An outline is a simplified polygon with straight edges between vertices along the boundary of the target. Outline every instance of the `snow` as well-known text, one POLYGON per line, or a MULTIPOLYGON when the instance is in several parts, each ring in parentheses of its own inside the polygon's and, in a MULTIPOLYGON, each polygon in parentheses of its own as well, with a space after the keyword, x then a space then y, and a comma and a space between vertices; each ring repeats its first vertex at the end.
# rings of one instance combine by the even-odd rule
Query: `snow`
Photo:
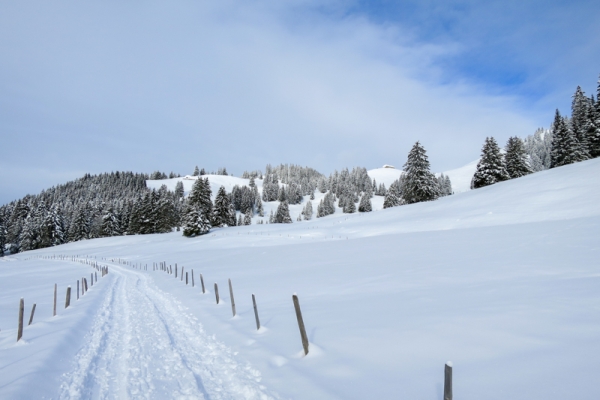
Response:
POLYGON ((470 186, 472 178, 476 171, 479 160, 478 159, 462 167, 444 172, 442 173, 449 177, 451 181, 454 194, 455 193, 460 193, 465 192, 471 190, 470 186))
POLYGON ((375 179, 378 187, 381 183, 385 184, 386 189, 390 187, 391 184, 399 178, 403 171, 402 170, 387 168, 378 168, 374 169, 367 171, 367 172, 371 180, 375 179))
MULTIPOLYGON (((346 399, 381 398, 438 399, 442 397, 445 361, 453 359, 453 392, 460 399, 522 399, 559 398, 598 399, 600 393, 595 380, 600 364, 600 282, 598 237, 600 230, 599 184, 600 158, 419 204, 393 208, 366 214, 342 214, 290 224, 272 224, 216 229, 199 238, 183 238, 180 232, 89 240, 0 258, 0 398, 251 398, 346 399), (59 304, 64 303, 64 289, 92 271, 90 266, 73 261, 42 258, 57 254, 76 256, 110 266, 110 273, 67 309, 60 307, 57 317, 50 316, 53 284, 59 285, 59 304), (38 303, 33 325, 25 327, 23 340, 16 344, 16 324, 19 298, 25 297, 27 320, 32 302, 38 303), (161 261, 194 271, 195 288, 162 271, 152 271, 152 263, 161 261), (310 353, 304 358, 292 299, 297 292, 310 344, 310 353), (227 279, 232 279, 238 316, 232 318, 227 279), (255 293, 262 329, 256 332, 251 293, 255 293), (148 266, 148 271, 121 264, 117 259, 148 266), (219 283, 221 302, 216 305, 212 283, 219 283), (202 295, 198 273, 203 274, 208 293, 202 295)), ((210 176, 214 196, 219 186, 248 181, 241 178, 210 176)))

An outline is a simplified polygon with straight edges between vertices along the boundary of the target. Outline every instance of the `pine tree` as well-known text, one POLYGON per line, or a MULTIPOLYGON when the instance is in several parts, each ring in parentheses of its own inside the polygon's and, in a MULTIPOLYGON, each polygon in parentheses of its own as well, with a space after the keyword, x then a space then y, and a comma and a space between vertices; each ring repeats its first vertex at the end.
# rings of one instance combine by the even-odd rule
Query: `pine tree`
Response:
POLYGON ((269 218, 268 222, 272 224, 273 223, 275 223, 275 217, 272 209, 271 209, 269 218))
POLYGON ((505 148, 505 157, 506 169, 511 179, 524 176, 533 172, 530 167, 524 145, 522 140, 516 136, 509 139, 505 148))
POLYGON ((227 223, 228 226, 237 226, 236 217, 236 211, 232 204, 230 204, 229 207, 229 220, 227 223))
POLYGON ((243 220, 241 212, 238 217, 237 224, 237 226, 242 226, 244 225, 243 220))
POLYGON ((551 158, 551 168, 558 167, 585 160, 588 158, 587 154, 581 151, 581 147, 574 134, 569 128, 557 109, 555 114, 555 118, 553 124, 553 136, 551 158))
POLYGON ((371 212, 372 210, 372 205, 369 193, 364 193, 360 200, 359 206, 358 209, 359 212, 371 212))
POLYGON ((585 95, 580 86, 578 86, 573 96, 572 105, 572 116, 570 121, 570 125, 571 130, 578 142, 580 147, 579 151, 583 153, 589 159, 589 147, 587 127, 589 100, 585 95))
POLYGON ((600 157, 600 76, 598 81, 596 101, 594 102, 592 97, 592 103, 589 108, 588 113, 588 117, 587 132, 589 144, 589 153, 592 158, 600 157))
POLYGON ((400 202, 396 195, 396 191, 392 190, 388 190, 386 194, 384 199, 383 208, 385 209, 398 206, 400 202))
POLYGON ((188 204, 186 208, 184 216, 183 231, 183 235, 187 237, 192 237, 202 235, 208 233, 210 229, 210 223, 203 212, 202 212, 196 207, 194 205, 188 204))
POLYGON ((176 184, 174 193, 177 200, 178 199, 183 199, 184 195, 184 190, 183 183, 182 181, 178 181, 176 184))
POLYGON ((112 207, 109 207, 103 216, 102 223, 101 232, 102 230, 102 236, 108 237, 112 236, 116 236, 121 234, 121 230, 119 220, 112 207))
POLYGON ((510 179, 510 177, 506 169, 504 158, 500 151, 497 143, 493 137, 487 137, 482 150, 481 158, 471 182, 471 188, 474 189, 490 185, 510 179))
POLYGON ((289 207, 287 201, 282 201, 279 205, 275 214, 275 223, 291 223, 293 222, 290 216, 289 209, 289 207))
POLYGON ((308 201, 305 206, 302 212, 302 214, 304 218, 304 220, 311 220, 313 213, 312 201, 308 201))
POLYGON ((418 202, 434 200, 438 198, 440 194, 435 176, 430 171, 430 165, 424 148, 417 141, 409 153, 407 160, 403 167, 405 174, 402 190, 402 198, 409 204, 418 202))
POLYGON ((211 196, 211 190, 209 181, 207 176, 205 179, 199 177, 194 184, 190 193, 188 196, 188 204, 194 206, 197 210, 203 214, 203 220, 206 220, 210 222, 213 216, 211 196))
POLYGON ((528 155, 531 169, 536 172, 548 169, 551 167, 551 162, 552 140, 553 135, 551 130, 546 130, 539 128, 533 135, 529 135, 525 140, 525 148, 528 155))
POLYGON ((252 214, 250 213, 248 213, 244 215, 243 225, 251 225, 252 222, 251 217, 252 219, 252 214))
POLYGON ((223 185, 218 190, 215 200, 213 211, 213 226, 222 227, 220 226, 229 225, 230 221, 230 213, 229 209, 231 205, 230 200, 223 185))
POLYGON ((0 217, 0 257, 3 257, 4 255, 6 244, 6 238, 7 232, 5 220, 1 214, 0 217))
POLYGON ((346 213, 355 213, 356 211, 356 206, 352 198, 348 197, 346 197, 346 200, 343 207, 343 212, 346 213))
POLYGON ((200 171, 198 167, 199 166, 196 166, 193 173, 193 176, 200 176, 200 171))
POLYGON ((87 208, 82 204, 76 211, 74 220, 71 223, 68 234, 68 240, 71 242, 83 240, 88 238, 89 227, 87 217, 87 208))

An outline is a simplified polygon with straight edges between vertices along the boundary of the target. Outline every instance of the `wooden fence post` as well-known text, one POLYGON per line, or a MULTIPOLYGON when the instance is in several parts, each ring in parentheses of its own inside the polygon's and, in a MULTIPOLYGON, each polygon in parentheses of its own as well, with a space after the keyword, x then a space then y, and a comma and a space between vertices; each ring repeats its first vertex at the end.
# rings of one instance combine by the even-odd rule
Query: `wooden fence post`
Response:
POLYGON ((296 294, 293 294, 293 301, 296 313, 298 323, 300 331, 302 343, 304 350, 306 356, 309 352, 309 346, 308 339, 306 333, 305 327, 302 316, 298 298, 296 294))
POLYGON ((97 272, 94 272, 95 279, 96 283, 98 279, 97 278, 97 272))
POLYGON ((177 269, 178 271, 177 264, 175 264, 175 265, 175 278, 177 278, 178 274, 177 269))
POLYGON ((181 272, 181 279, 179 279, 183 282, 184 267, 182 265, 181 272))
POLYGON ((94 280, 93 273, 89 274, 91 275, 91 285, 93 288, 94 282, 94 280))
POLYGON ((56 316, 56 312, 57 294, 57 284, 55 284, 54 287, 54 294, 53 311, 53 316, 56 316))
POLYGON ((34 303, 32 308, 29 321, 28 325, 32 325, 31 324, 33 320, 36 307, 36 304, 34 303))
POLYGON ((203 276, 200 272, 200 277, 202 289, 202 292, 204 295, 205 291, 205 287, 203 277, 203 276))
POLYGON ((444 400, 452 400, 453 398, 452 387, 452 362, 448 361, 445 365, 444 387, 444 400))
POLYGON ((235 303, 232 286, 231 279, 228 279, 229 287, 231 302, 233 316, 235 317, 236 313, 235 303))
POLYGON ((24 304, 24 299, 22 298, 20 299, 19 314, 18 327, 17 342, 22 338, 23 330, 23 324, 24 304))
POLYGON ((257 306, 254 293, 252 296, 253 306, 254 310, 256 323, 257 329, 258 331, 260 328, 260 323, 257 308, 257 306))
POLYGON ((66 298, 65 305, 65 309, 69 307, 70 303, 71 293, 71 287, 69 286, 67 287, 66 298))
POLYGON ((219 300, 218 287, 216 282, 214 285, 216 300, 216 304, 219 304, 219 300))
POLYGON ((186 278, 185 280, 187 286, 188 284, 188 272, 185 273, 186 278))
POLYGON ((193 269, 191 269, 191 275, 192 287, 196 286, 195 285, 194 280, 194 276, 193 269))

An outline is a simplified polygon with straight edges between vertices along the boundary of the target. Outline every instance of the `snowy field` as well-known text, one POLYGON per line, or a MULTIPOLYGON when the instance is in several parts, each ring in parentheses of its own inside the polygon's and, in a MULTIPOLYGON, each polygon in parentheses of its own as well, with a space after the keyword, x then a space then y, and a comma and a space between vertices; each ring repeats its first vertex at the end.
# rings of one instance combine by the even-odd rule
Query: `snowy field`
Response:
MULTIPOLYGON (((337 214, 321 219, 299 222, 294 221, 302 205, 290 207, 293 225, 257 225, 217 229, 200 238, 183 238, 180 232, 89 240, 0 258, 0 398, 203 398, 210 399, 271 398, 318 399, 442 399, 444 362, 451 360, 454 365, 454 394, 456 399, 599 399, 600 389, 596 381, 600 365, 600 184, 600 158, 424 203, 361 214, 337 214), (111 271, 65 311, 64 302, 65 287, 95 270, 79 261, 47 259, 54 255, 74 256, 108 265, 111 271), (304 358, 291 294, 298 293, 310 342, 310 353, 304 358), (16 342, 19 298, 25 298, 26 323, 32 303, 38 304, 33 322, 25 328, 22 341, 16 342), (153 263, 162 262, 194 273, 195 287, 162 271, 153 271, 153 263), (250 295, 255 294, 263 328, 257 332, 250 295), (53 284, 59 285, 58 316, 52 317, 53 284), (238 316, 233 318, 227 280, 232 280, 238 316), (202 272, 208 293, 202 294, 198 273, 202 272), (221 304, 215 304, 214 283, 219 285, 221 304), (131 264, 148 266, 148 270, 133 268, 131 264)), ((214 195, 220 185, 247 184, 242 178, 222 177, 223 182, 211 181, 214 195)), ((263 203, 268 217, 270 203, 263 203)))

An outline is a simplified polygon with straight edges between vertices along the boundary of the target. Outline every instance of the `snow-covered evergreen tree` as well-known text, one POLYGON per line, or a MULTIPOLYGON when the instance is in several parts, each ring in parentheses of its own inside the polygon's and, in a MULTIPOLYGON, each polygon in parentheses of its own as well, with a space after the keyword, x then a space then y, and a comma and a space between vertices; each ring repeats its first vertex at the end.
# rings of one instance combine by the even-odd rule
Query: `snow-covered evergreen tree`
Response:
POLYGON ((236 218, 236 211, 232 204, 230 204, 229 209, 229 221, 227 224, 230 226, 235 226, 237 225, 236 218))
POLYGON ((304 218, 304 220, 311 220, 313 213, 312 201, 308 201, 303 209, 302 214, 304 218))
POLYGON ((264 210, 261 198, 261 196, 257 194, 255 198, 256 212, 260 217, 264 217, 264 210))
POLYGON ((183 199, 184 195, 184 190, 183 183, 182 181, 178 181, 176 184, 174 193, 177 200, 178 199, 183 199))
POLYGON ((202 235, 208 233, 211 227, 210 222, 204 213, 198 208, 192 204, 188 204, 185 210, 184 216, 183 227, 183 235, 187 237, 192 237, 202 235))
POLYGON ((523 141, 519 138, 517 136, 509 138, 505 148, 505 155, 504 157, 507 171, 511 179, 520 177, 532 173, 528 160, 528 158, 523 141))
POLYGON ((230 211, 231 203, 224 186, 221 186, 218 191, 215 199, 213 211, 212 225, 218 227, 230 224, 231 220, 230 215, 230 211))
POLYGON ((482 150, 481 158, 471 182, 471 189, 475 189, 493 184, 510 179, 510 177, 507 171, 503 155, 501 153, 497 143, 493 137, 487 137, 482 150))
POLYGON ((251 225, 252 222, 251 217, 252 219, 252 214, 250 213, 248 213, 244 215, 243 224, 246 225, 251 225))
POLYGON ((388 190, 386 194, 384 199, 383 208, 385 209, 393 207, 400 205, 400 201, 397 196, 395 190, 388 190))
POLYGON ((359 212, 371 212, 372 210, 371 196, 367 193, 364 193, 361 198, 360 201, 358 209, 359 212))
POLYGON ((346 201, 344 202, 343 211, 345 213, 355 213, 356 211, 356 207, 355 203, 351 197, 346 197, 346 201))
POLYGON ((190 193, 188 196, 188 204, 194 206, 197 210, 203 214, 203 220, 211 221, 213 214, 212 207, 210 183, 209 182, 208 177, 204 178, 198 178, 194 184, 190 193))
POLYGON ((71 223, 68 233, 68 240, 71 242, 87 239, 88 237, 89 227, 87 217, 87 208, 84 204, 76 210, 75 217, 71 223))
POLYGON ((556 111, 552 129, 553 131, 553 137, 551 157, 551 168, 559 167, 565 165, 586 160, 588 156, 587 152, 582 151, 581 146, 573 132, 569 129, 568 125, 557 109, 556 111))
POLYGON ((533 172, 537 172, 551 168, 552 137, 553 137, 551 129, 545 130, 539 127, 533 135, 529 135, 524 141, 525 149, 529 157, 530 166, 533 172))
POLYGON ((275 214, 274 221, 276 223, 291 223, 293 222, 290 216, 289 209, 289 207, 287 201, 282 201, 279 205, 275 214))
POLYGON ((417 141, 410 151, 406 162, 403 167, 405 173, 402 190, 402 197, 406 203, 410 204, 418 202, 428 201, 437 199, 440 195, 439 190, 435 176, 430 171, 430 165, 424 147, 417 141))
POLYGON ((195 166, 194 173, 193 171, 193 176, 200 176, 200 171, 198 167, 199 166, 195 166))
POLYGON ((104 213, 102 218, 101 233, 102 236, 107 237, 116 236, 121 234, 121 230, 120 223, 119 219, 112 206, 109 206, 104 213))
POLYGON ((597 96, 595 102, 591 99, 591 104, 588 110, 587 126, 586 127, 588 137, 589 147, 589 155, 593 158, 600 157, 600 77, 599 77, 597 89, 597 96))
POLYGON ((589 158, 589 141, 587 129, 588 121, 588 116, 589 100, 585 95, 580 86, 578 86, 572 98, 572 115, 570 121, 570 129, 579 144, 579 151, 585 155, 586 159, 589 158))

